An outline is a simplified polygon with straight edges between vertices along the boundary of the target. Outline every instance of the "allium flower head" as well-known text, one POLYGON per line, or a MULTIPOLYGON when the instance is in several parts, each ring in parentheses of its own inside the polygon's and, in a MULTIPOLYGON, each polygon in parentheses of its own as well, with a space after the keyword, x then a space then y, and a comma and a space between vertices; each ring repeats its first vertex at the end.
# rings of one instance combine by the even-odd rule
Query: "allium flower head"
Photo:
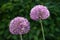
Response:
POLYGON ((46 6, 41 5, 37 5, 35 6, 31 9, 30 14, 31 19, 36 20, 43 19, 47 19, 50 15, 49 11, 46 6))
POLYGON ((29 32, 30 28, 30 24, 26 18, 22 17, 17 17, 12 20, 11 21, 9 27, 10 32, 13 34, 24 34, 28 32, 29 32))

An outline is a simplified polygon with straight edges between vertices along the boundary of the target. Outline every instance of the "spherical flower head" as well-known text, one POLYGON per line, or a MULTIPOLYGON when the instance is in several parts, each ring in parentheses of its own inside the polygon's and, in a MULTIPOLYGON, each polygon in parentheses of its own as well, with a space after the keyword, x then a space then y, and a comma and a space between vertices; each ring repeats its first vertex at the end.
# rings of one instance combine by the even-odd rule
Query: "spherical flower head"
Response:
POLYGON ((31 19, 35 20, 46 19, 50 16, 49 10, 48 10, 46 6, 41 5, 37 5, 35 6, 31 9, 30 14, 31 19))
POLYGON ((30 28, 30 24, 26 18, 22 17, 17 17, 12 20, 11 21, 9 27, 10 32, 13 34, 24 34, 28 32, 29 32, 30 28))

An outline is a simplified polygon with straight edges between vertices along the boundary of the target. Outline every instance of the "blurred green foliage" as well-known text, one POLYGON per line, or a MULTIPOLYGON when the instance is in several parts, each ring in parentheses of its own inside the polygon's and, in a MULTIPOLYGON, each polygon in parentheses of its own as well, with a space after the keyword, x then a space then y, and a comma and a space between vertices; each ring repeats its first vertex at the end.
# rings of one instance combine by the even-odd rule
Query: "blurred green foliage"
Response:
POLYGON ((26 40, 42 40, 42 36, 41 29, 39 22, 35 21, 34 22, 31 18, 30 20, 30 14, 29 16, 31 8, 34 7, 34 6, 39 4, 47 6, 50 12, 50 17, 48 19, 44 20, 43 21, 44 28, 45 34, 45 36, 46 40, 60 40, 60 0, 0 0, 0 40, 20 40, 20 36, 18 35, 12 35, 9 31, 9 24, 12 19, 18 16, 21 16, 26 18, 30 21, 30 25, 31 29, 29 32, 29 33, 23 35, 23 39, 26 40))

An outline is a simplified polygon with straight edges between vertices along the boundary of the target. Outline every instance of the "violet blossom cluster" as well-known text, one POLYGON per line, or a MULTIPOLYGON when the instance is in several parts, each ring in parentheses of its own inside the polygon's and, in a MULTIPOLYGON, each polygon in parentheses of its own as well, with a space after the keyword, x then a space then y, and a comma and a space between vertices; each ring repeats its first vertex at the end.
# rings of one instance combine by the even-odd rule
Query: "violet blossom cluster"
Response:
POLYGON ((9 27, 10 32, 13 34, 24 34, 29 32, 30 28, 30 24, 26 18, 22 17, 17 17, 12 20, 11 21, 9 27))
POLYGON ((31 19, 35 20, 46 19, 50 16, 50 13, 46 6, 41 5, 37 5, 35 6, 31 9, 30 14, 31 19))

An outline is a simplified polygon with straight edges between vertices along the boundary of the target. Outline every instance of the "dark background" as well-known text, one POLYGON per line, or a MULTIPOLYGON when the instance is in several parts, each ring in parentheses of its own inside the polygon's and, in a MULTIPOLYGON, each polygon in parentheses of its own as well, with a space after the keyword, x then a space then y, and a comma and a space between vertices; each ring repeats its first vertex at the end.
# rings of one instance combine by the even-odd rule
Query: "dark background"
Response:
POLYGON ((46 40, 60 40, 60 0, 0 0, 0 40, 20 40, 20 36, 18 35, 14 35, 9 32, 9 24, 12 19, 18 16, 21 16, 27 18, 29 20, 31 29, 29 32, 29 33, 23 35, 23 39, 26 40, 43 40, 42 37, 41 27, 39 22, 35 21, 34 21, 31 19, 29 13, 30 15, 30 12, 31 8, 35 6, 35 5, 39 5, 38 4, 47 6, 48 10, 49 8, 50 13, 50 17, 48 19, 44 20, 43 21, 44 28, 45 34, 45 36, 46 40))

